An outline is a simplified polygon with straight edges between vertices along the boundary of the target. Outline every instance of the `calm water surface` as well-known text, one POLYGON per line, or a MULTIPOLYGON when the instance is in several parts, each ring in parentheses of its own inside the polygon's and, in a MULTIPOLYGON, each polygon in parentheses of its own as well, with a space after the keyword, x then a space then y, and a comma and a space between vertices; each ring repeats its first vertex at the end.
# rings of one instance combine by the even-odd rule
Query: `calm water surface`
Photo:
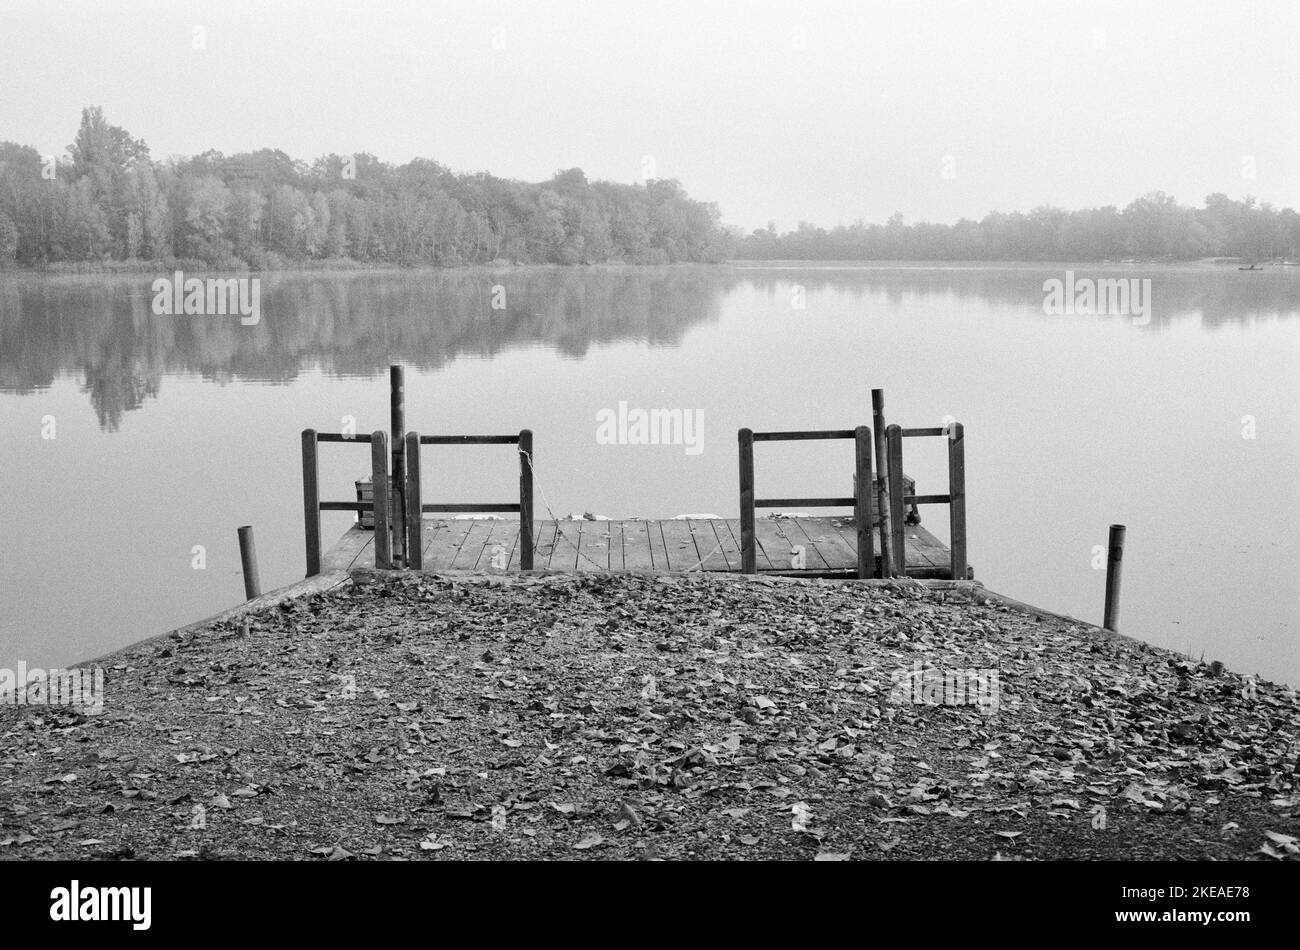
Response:
MULTIPOLYGON (((298 274, 263 278, 262 323, 246 328, 237 317, 157 317, 150 312, 151 278, 44 278, 0 273, 0 479, 0 666, 67 664, 209 615, 243 599, 235 527, 254 524, 266 590, 304 574, 298 433, 307 426, 336 431, 351 416, 361 432, 387 427, 386 366, 407 366, 408 426, 427 433, 535 431, 540 499, 554 512, 666 517, 689 511, 737 515, 736 430, 869 425, 869 388, 884 387, 891 422, 934 427, 951 415, 967 426, 970 560, 983 583, 1012 597, 1099 622, 1105 577, 1094 561, 1111 522, 1128 524, 1122 628, 1135 637, 1300 686, 1299 505, 1300 268, 1253 273, 1190 267, 1074 267, 1076 276, 1152 278, 1152 318, 1045 315, 1043 282, 1064 276, 1065 266, 866 266, 793 264, 710 268, 298 274), (596 415, 624 401, 631 408, 693 409, 703 423, 703 447, 598 445, 596 415), (491 308, 496 286, 504 288, 506 309, 491 308)), ((850 494, 853 465, 849 443, 760 445, 757 464, 759 494, 850 494)), ((449 501, 512 497, 518 472, 508 447, 425 450, 426 495, 449 501)), ((345 499, 369 462, 362 447, 324 446, 322 478, 326 496, 345 499)), ((906 466, 925 494, 946 490, 941 441, 908 440, 906 466)), ((348 514, 325 516, 326 543, 346 529, 348 514)), ((946 510, 928 508, 926 525, 946 539, 946 510)))

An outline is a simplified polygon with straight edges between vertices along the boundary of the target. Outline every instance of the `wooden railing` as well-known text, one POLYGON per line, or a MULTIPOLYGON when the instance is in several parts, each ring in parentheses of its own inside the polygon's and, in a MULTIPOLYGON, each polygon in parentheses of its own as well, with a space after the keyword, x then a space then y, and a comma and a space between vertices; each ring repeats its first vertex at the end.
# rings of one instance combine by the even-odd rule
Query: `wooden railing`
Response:
POLYGON ((375 563, 378 568, 387 569, 392 567, 388 489, 388 436, 381 430, 368 434, 319 433, 311 428, 302 431, 303 488, 307 577, 321 573, 321 538, 320 515, 321 511, 373 511, 375 536, 375 563), (335 443, 369 443, 371 451, 373 497, 370 503, 358 501, 324 501, 320 500, 318 447, 320 442, 335 443))
POLYGON ((422 514, 426 512, 465 513, 517 512, 519 516, 519 545, 521 570, 533 569, 533 433, 526 428, 515 435, 467 435, 423 436, 415 432, 406 432, 404 457, 405 469, 405 513, 407 566, 415 570, 423 568, 422 514), (420 447, 424 445, 498 445, 502 444, 517 445, 520 465, 519 501, 500 503, 422 503, 420 447))
POLYGON ((859 426, 851 430, 793 431, 756 433, 746 427, 739 430, 740 517, 742 573, 753 574, 757 573, 757 560, 755 526, 755 508, 853 506, 857 530, 857 576, 863 578, 875 576, 875 560, 871 535, 873 524, 871 500, 872 484, 872 433, 869 427, 859 426), (856 492, 854 497, 774 498, 756 498, 754 484, 754 460, 753 447, 755 442, 816 440, 831 440, 852 439, 855 443, 856 492))
POLYGON ((943 427, 905 429, 893 423, 886 428, 886 482, 889 490, 890 512, 889 516, 892 532, 893 570, 898 577, 906 574, 904 539, 904 508, 908 505, 948 504, 949 508, 951 571, 953 580, 968 580, 964 442, 964 426, 955 422, 943 427), (941 437, 947 437, 949 488, 948 494, 917 495, 904 493, 902 439, 914 437, 941 437))

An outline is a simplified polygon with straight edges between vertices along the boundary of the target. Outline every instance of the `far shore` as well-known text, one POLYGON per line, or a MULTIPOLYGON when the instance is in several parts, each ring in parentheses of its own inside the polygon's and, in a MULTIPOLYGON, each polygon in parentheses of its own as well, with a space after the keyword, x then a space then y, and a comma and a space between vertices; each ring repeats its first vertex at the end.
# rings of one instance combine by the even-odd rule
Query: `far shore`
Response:
MULTIPOLYGON (((244 265, 221 268, 203 262, 182 260, 146 261, 60 262, 45 265, 0 267, 0 274, 52 278, 75 277, 131 277, 169 275, 179 270, 189 274, 249 274, 261 276, 338 273, 392 274, 642 270, 712 268, 758 269, 771 268, 891 269, 972 268, 1038 269, 1070 267, 1157 267, 1163 269, 1231 270, 1252 262, 1239 257, 1209 257, 1189 260, 1147 259, 1143 260, 1061 261, 1009 260, 898 260, 730 259, 718 262, 680 262, 665 264, 643 264, 627 262, 610 262, 569 264, 512 262, 508 260, 442 266, 423 264, 409 266, 391 262, 368 263, 345 258, 291 262, 279 267, 254 269, 244 265)), ((1264 261, 1255 263, 1258 269, 1278 273, 1300 273, 1300 261, 1264 261)))

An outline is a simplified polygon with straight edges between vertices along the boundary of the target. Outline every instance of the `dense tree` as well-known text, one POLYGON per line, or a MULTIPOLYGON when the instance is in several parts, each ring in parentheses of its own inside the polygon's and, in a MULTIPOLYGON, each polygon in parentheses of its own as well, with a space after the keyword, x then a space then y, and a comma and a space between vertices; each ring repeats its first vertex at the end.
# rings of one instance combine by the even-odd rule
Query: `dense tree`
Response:
POLYGON ((782 235, 771 225, 740 238, 723 228, 716 206, 691 199, 676 180, 655 180, 633 185, 588 180, 580 168, 560 169, 546 182, 526 183, 481 173, 457 174, 436 161, 418 158, 396 167, 367 153, 324 156, 309 165, 273 148, 229 156, 213 150, 185 159, 153 162, 146 144, 108 121, 99 107, 86 108, 66 161, 43 157, 31 148, 0 141, 0 263, 103 262, 119 259, 265 269, 314 259, 444 266, 500 261, 555 264, 714 262, 733 256, 752 259, 1123 260, 1236 256, 1256 260, 1300 258, 1300 214, 1214 193, 1199 210, 1156 191, 1125 206, 1068 211, 1043 206, 1024 213, 991 213, 978 221, 906 224, 898 213, 882 225, 862 222, 827 230, 806 222, 782 235))
POLYGON ((560 170, 547 182, 531 184, 479 173, 458 175, 436 161, 421 158, 393 167, 366 153, 324 156, 309 165, 273 148, 229 156, 213 150, 185 159, 154 163, 144 142, 108 122, 99 107, 86 108, 68 159, 53 171, 33 149, 0 142, 0 215, 0 258, 28 265, 62 261, 142 260, 262 268, 315 259, 338 259, 411 265, 458 265, 504 260, 525 263, 716 261, 728 256, 728 236, 719 223, 716 208, 690 199, 676 182, 653 181, 644 186, 589 181, 579 168, 560 170))
POLYGON ((5 213, 0 210, 0 267, 13 263, 18 247, 18 231, 11 218, 5 213))
POLYGON ((1072 211, 1040 206, 1027 214, 992 212, 979 221, 964 219, 953 225, 922 223, 907 225, 897 213, 883 226, 861 222, 826 230, 803 221, 792 231, 779 235, 772 224, 739 240, 734 254, 739 258, 765 260, 1014 260, 1091 261, 1137 259, 1189 260, 1217 256, 1264 260, 1300 258, 1300 217, 1291 208, 1279 212, 1266 204, 1257 206, 1253 197, 1237 202, 1220 193, 1208 196, 1203 209, 1182 206, 1163 192, 1153 192, 1130 203, 1121 211, 1113 206, 1072 211))

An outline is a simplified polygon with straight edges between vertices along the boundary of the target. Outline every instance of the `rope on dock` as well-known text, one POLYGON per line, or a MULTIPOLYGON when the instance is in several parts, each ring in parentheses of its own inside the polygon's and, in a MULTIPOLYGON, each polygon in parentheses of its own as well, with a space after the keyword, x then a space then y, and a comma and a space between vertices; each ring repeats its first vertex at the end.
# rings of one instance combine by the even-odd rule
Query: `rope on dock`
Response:
MULTIPOLYGON (((556 537, 562 537, 576 549, 579 558, 586 561, 598 570, 610 570, 608 564, 601 565, 582 553, 579 544, 562 531, 560 526, 562 522, 556 515, 550 503, 541 480, 537 475, 531 454, 521 447, 516 449, 524 459, 532 475, 533 482, 551 519, 556 524, 556 537)), ((690 566, 685 568, 685 572, 690 572, 702 567, 703 563, 722 550, 723 545, 720 541, 713 550, 690 566)), ((538 538, 533 539, 533 553, 537 553, 539 542, 538 538)), ((554 549, 554 542, 552 542, 552 552, 554 549)))
MULTIPOLYGON (((578 543, 564 534, 560 527, 560 521, 553 510, 541 481, 537 476, 531 453, 521 447, 516 450, 523 456, 532 474, 534 484, 542 498, 545 507, 556 527, 556 537, 562 536, 574 547, 578 557, 586 561, 596 568, 602 570, 609 570, 608 565, 600 565, 582 553, 578 543)), ((538 537, 533 539, 533 553, 537 552, 539 541, 538 537)), ((551 547, 554 551, 554 540, 551 547)))

